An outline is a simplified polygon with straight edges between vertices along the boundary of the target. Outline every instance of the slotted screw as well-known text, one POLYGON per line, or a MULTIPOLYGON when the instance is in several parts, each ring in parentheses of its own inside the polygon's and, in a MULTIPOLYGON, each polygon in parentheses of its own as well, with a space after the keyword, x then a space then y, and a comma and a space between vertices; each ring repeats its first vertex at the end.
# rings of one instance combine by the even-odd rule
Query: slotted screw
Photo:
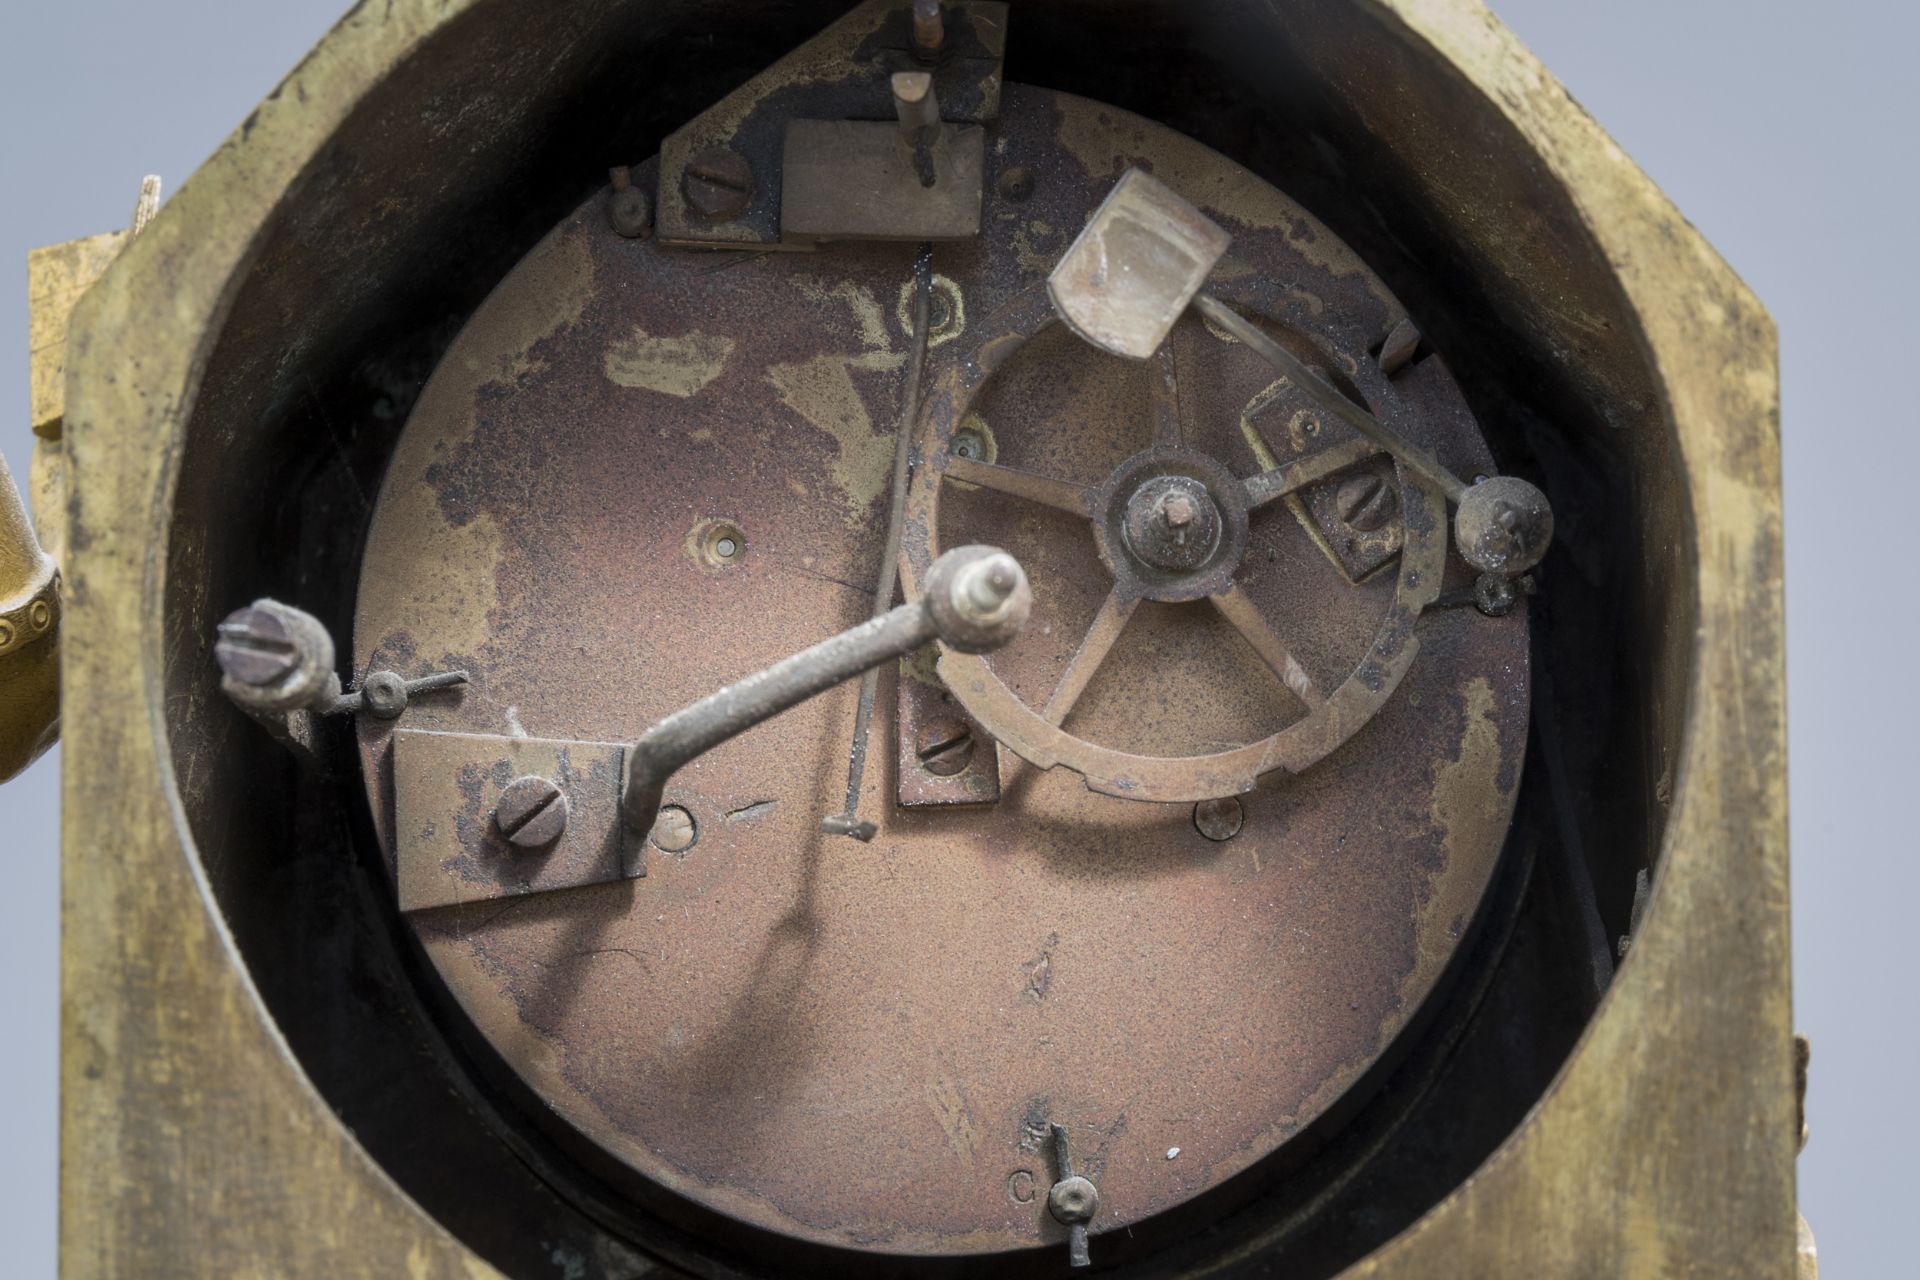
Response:
POLYGON ((282 620, 267 610, 249 606, 236 611, 219 624, 215 655, 223 671, 237 681, 255 687, 262 687, 279 681, 297 668, 301 657, 298 645, 282 620))
POLYGON ((746 158, 730 148, 712 147, 697 153, 688 163, 682 175, 682 190, 689 207, 701 217, 714 221, 728 221, 736 218, 746 211, 753 197, 754 183, 752 168, 746 158))
POLYGON ((1364 532, 1377 530, 1393 517, 1397 508, 1397 498, 1392 487, 1377 472, 1368 471, 1344 481, 1336 493, 1336 510, 1343 522, 1355 529, 1364 532))
POLYGON ((970 765, 975 749, 975 743, 970 727, 956 718, 939 717, 921 726, 916 737, 916 755, 924 771, 937 776, 953 776, 962 772, 970 765))
POLYGON ((562 835, 567 825, 570 807, 566 796, 555 783, 543 777, 528 775, 515 780, 505 788, 496 806, 495 821, 499 830, 516 849, 535 850, 549 846, 562 835))

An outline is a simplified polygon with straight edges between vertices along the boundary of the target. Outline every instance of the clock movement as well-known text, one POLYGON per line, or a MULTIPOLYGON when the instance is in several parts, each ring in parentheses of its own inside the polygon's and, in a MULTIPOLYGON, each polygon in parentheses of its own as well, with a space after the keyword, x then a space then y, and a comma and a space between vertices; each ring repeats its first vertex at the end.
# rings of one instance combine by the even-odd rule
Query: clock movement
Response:
POLYGON ((44 658, 15 681, 23 755, 45 738, 56 644, 67 751, 64 1261, 72 1274, 635 1275, 1794 1275, 1795 1056, 1786 985, 1777 450, 1771 325, 1738 281, 1524 51, 1475 3, 588 5, 482 3, 358 7, 149 225, 35 259, 68 283, 34 482, 46 555, 23 530, 44 658))

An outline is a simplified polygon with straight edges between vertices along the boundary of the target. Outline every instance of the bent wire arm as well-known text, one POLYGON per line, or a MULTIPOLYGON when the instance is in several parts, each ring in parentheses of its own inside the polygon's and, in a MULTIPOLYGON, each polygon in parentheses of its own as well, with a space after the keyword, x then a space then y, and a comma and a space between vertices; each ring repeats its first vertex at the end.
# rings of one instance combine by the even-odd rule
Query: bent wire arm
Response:
POLYGON ((936 638, 951 648, 976 654, 1001 647, 1019 633, 1031 612, 1031 592, 1025 573, 1014 557, 994 548, 968 545, 942 554, 931 567, 923 597, 860 624, 724 688, 654 724, 629 748, 622 813, 628 827, 643 834, 653 826, 669 777, 691 760, 751 727, 881 663, 903 656, 936 638))

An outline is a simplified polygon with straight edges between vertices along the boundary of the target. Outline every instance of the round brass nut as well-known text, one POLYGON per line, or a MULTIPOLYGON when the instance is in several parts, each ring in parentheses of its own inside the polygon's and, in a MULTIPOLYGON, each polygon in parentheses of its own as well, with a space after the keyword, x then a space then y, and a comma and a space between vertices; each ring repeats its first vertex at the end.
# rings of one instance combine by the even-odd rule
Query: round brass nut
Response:
POLYGON ((1469 487, 1461 496, 1454 523, 1456 542, 1463 559, 1477 571, 1514 577, 1538 565, 1550 545, 1554 526, 1553 513, 1545 495, 1535 486, 1515 476, 1494 476, 1469 487))

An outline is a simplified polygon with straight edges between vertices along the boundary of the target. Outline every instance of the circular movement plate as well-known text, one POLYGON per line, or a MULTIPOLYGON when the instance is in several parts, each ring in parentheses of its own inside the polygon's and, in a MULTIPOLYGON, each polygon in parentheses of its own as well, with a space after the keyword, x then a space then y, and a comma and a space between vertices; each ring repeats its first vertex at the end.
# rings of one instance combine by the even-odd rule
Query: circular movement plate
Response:
MULTIPOLYGON (((1418 652, 1366 723, 1316 760, 1236 785, 1238 812, 1120 798, 981 742, 932 744, 924 770, 961 784, 998 767, 996 803, 900 806, 923 766, 893 741, 900 682, 932 679, 930 661, 884 674, 862 809, 881 829, 870 845, 820 834, 843 789, 856 692, 845 686, 729 742, 674 777, 641 876, 531 893, 542 854, 526 851, 527 882, 405 916, 470 1023, 604 1173, 650 1204, 705 1210, 819 1244, 879 1253, 984 1254, 1057 1244, 1049 1124, 1069 1130, 1075 1170, 1099 1187, 1094 1234, 1137 1228, 1279 1151, 1338 1106, 1423 1006, 1472 919, 1507 831, 1527 730, 1527 621, 1416 608, 1398 624, 1418 652)), ((865 618, 884 547, 891 461, 908 360, 913 245, 845 245, 795 255, 680 252, 611 231, 603 192, 549 234, 476 313, 426 387, 395 449, 365 551, 355 638, 356 669, 470 670, 464 692, 416 700, 398 722, 360 718, 367 796, 388 851, 478 829, 526 768, 395 777, 395 762, 429 732, 570 743, 576 763, 724 684, 865 618)), ((1311 690, 1360 679, 1433 514, 1385 461, 1356 450, 1325 480, 1241 509, 1223 488, 1343 442, 1342 430, 1243 348, 1189 316, 1170 340, 1181 393, 1167 408, 1154 367, 1099 354, 1057 324, 997 348, 982 343, 1020 307, 1124 168, 1145 165, 1235 234, 1229 296, 1462 473, 1489 469, 1483 442, 1439 359, 1384 377, 1368 362, 1404 312, 1346 247, 1279 192, 1190 140, 1109 107, 1009 84, 989 152, 983 237, 939 247, 928 394, 964 362, 991 369, 920 452, 942 489, 921 545, 993 541, 1021 557, 1037 600, 1028 632, 978 667, 1028 709, 1046 708, 1115 596, 1117 556, 1143 587, 1053 727, 1110 753, 1190 761, 1243 751, 1311 718, 1311 706, 1262 638, 1270 629, 1311 690), (1100 520, 960 478, 954 456, 1105 494, 1100 520)), ((552 828, 616 851, 601 775, 582 768, 552 828)), ((1472 583, 1449 557, 1422 595, 1472 583)))

